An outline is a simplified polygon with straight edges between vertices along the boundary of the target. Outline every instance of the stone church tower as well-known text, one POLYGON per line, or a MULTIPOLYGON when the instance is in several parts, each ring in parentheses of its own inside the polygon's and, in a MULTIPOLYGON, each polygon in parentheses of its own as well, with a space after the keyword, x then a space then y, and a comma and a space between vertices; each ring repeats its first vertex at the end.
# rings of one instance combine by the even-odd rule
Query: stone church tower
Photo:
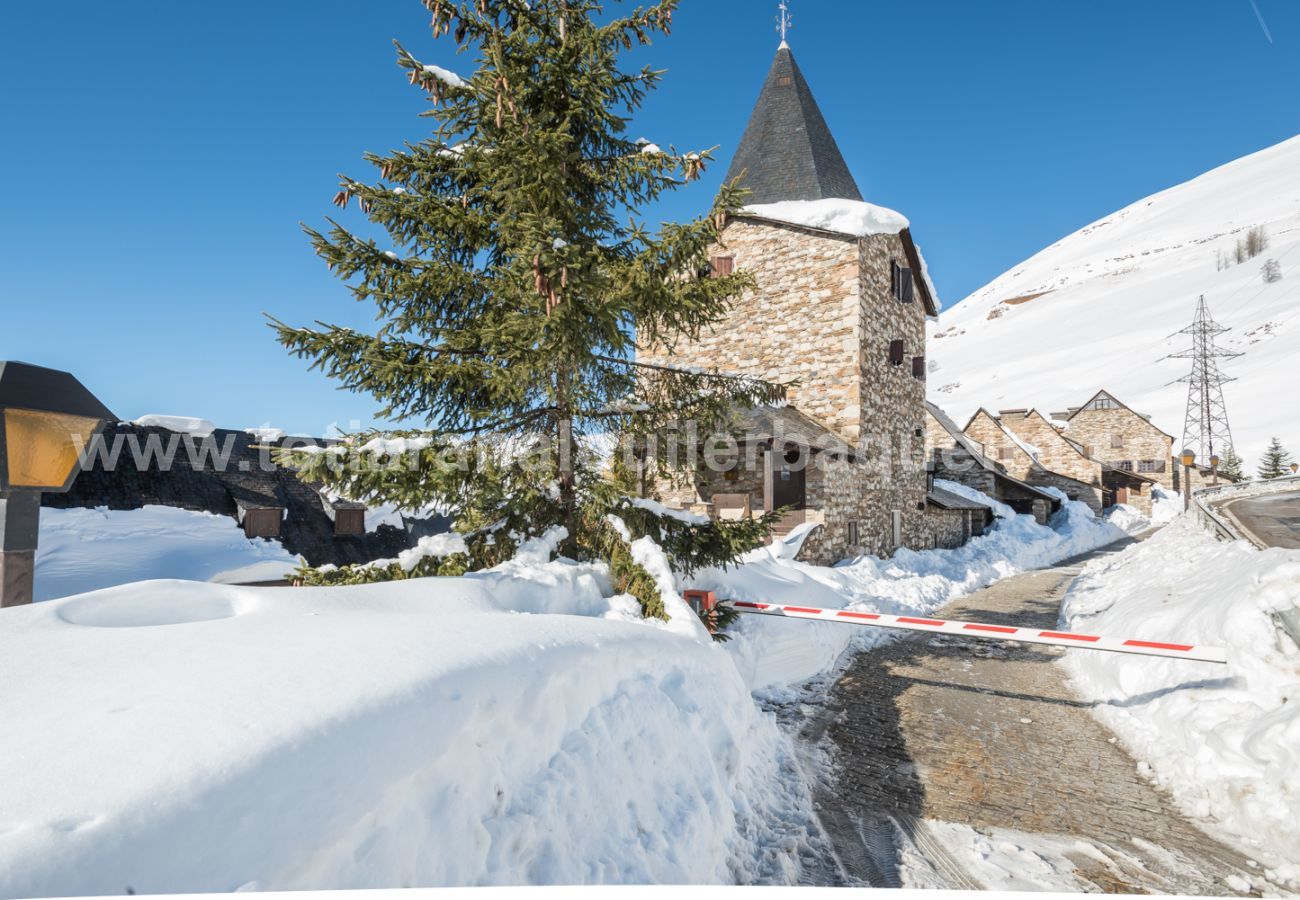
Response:
POLYGON ((781 44, 727 175, 750 191, 747 207, 727 222, 712 260, 714 272, 749 271, 758 287, 735 302, 727 320, 694 340, 641 349, 641 361, 749 375, 790 384, 788 407, 743 412, 753 464, 721 473, 702 469, 684 483, 657 485, 662 499, 727 517, 791 506, 785 529, 807 522, 822 525, 806 540, 801 558, 824 564, 862 553, 888 555, 901 546, 921 548, 958 545, 968 537, 977 511, 953 496, 928 491, 924 461, 925 397, 925 318, 938 314, 937 300, 904 216, 865 202, 789 46, 781 44))

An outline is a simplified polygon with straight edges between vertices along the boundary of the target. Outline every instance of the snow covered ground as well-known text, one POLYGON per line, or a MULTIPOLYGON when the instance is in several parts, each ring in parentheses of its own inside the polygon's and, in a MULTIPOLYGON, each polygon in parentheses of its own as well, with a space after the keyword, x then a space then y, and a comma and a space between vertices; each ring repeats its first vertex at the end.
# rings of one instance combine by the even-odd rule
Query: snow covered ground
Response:
MULTIPOLYGON (((955 550, 900 551, 887 561, 868 556, 829 568, 808 565, 788 559, 780 546, 753 551, 742 566, 725 571, 712 570, 697 577, 693 586, 715 591, 720 598, 907 614, 926 613, 957 597, 979 589, 999 579, 1031 569, 1044 567, 1111 543, 1125 536, 1125 532, 1105 521, 1096 519, 1084 504, 1069 501, 1047 527, 959 484, 940 481, 939 486, 995 505, 1002 516, 988 533, 955 550)), ((849 645, 861 648, 889 639, 888 631, 761 616, 746 616, 731 630, 735 638, 726 645, 750 688, 773 694, 828 672, 849 645)))
MULTIPOLYGON (((782 883, 797 878, 802 860, 826 853, 791 739, 752 698, 753 691, 777 695, 830 672, 845 649, 886 639, 886 635, 838 625, 751 617, 740 622, 730 643, 714 645, 676 592, 657 547, 638 541, 632 552, 661 581, 672 622, 641 622, 630 598, 613 596, 603 567, 548 560, 554 534, 490 573, 359 587, 259 589, 181 581, 139 582, 2 612, 0 682, 30 686, 0 696, 0 896, 138 892, 596 882, 782 883)), ((1002 577, 1090 550, 1124 534, 1070 503, 1048 528, 1010 512, 986 535, 955 551, 900 551, 892 560, 858 559, 830 569, 794 563, 792 543, 755 551, 741 567, 704 573, 692 583, 729 597, 920 613, 1002 577)), ((48 550, 71 553, 79 528, 102 528, 95 511, 75 511, 48 550)))
POLYGON ((1226 374, 1240 379, 1224 388, 1238 451, 1252 468, 1273 433, 1286 439, 1288 424, 1300 419, 1300 392, 1276 389, 1278 372, 1289 370, 1300 347, 1300 315, 1296 303, 1300 276, 1300 138, 1293 138, 1131 205, 1055 243, 954 306, 929 326, 930 398, 961 422, 981 405, 992 409, 1034 406, 1047 413, 1082 404, 1103 387, 1174 435, 1182 433, 1186 399, 1186 385, 1169 383, 1190 371, 1190 361, 1162 359, 1191 345, 1189 336, 1172 334, 1191 324, 1199 295, 1204 294, 1216 320, 1234 330, 1219 339, 1220 345, 1247 355, 1222 362, 1226 374), (1215 255, 1230 255, 1249 228, 1263 225, 1270 245, 1257 257, 1218 269, 1215 255), (1267 284, 1260 270, 1269 259, 1277 260, 1283 279, 1267 284))
POLYGON ((1272 869, 1271 879, 1300 889, 1300 651, 1276 626, 1270 611, 1300 604, 1300 551, 1257 551, 1244 542, 1224 543, 1212 539, 1191 516, 1182 516, 1146 542, 1090 565, 1068 595, 1062 613, 1062 625, 1073 630, 1119 634, 1144 632, 1176 635, 1188 642, 1227 646, 1228 667, 1154 658, 1071 653, 1065 660, 1083 697, 1096 702, 1096 714, 1123 742, 1145 772, 1170 791, 1188 814, 1210 831, 1233 842, 1272 869))
POLYGON ((620 619, 598 570, 559 562, 476 576, 347 588, 255 589, 177 581, 149 582, 3 611, 0 652, 0 739, 0 897, 148 892, 592 882, 721 883, 789 880, 799 851, 808 846, 807 799, 793 765, 788 741, 756 707, 726 652, 711 643, 620 619))
POLYGON ((247 539, 231 517, 160 506, 148 506, 135 510, 81 509, 43 509, 41 513, 35 584, 36 600, 48 600, 138 581, 153 579, 184 579, 204 581, 243 582, 275 580, 296 569, 300 562, 277 542, 247 539))

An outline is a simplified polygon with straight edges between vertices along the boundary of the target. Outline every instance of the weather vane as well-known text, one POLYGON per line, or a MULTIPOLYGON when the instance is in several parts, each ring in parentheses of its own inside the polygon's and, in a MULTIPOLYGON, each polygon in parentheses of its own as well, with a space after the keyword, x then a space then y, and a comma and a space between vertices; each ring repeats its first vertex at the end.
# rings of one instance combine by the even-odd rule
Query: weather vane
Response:
POLYGON ((791 18, 789 14, 789 7, 786 0, 781 0, 778 6, 780 13, 778 20, 778 30, 781 36, 783 46, 786 42, 788 30, 793 27, 791 18))

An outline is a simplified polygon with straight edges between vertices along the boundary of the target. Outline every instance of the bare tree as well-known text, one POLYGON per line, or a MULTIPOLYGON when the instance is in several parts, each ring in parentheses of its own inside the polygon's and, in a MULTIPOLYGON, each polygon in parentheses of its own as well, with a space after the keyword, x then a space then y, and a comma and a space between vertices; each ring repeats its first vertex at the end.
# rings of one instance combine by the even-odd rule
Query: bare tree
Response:
POLYGON ((1276 259, 1268 259, 1262 268, 1262 273, 1263 279, 1266 284, 1271 284, 1281 280, 1283 276, 1280 267, 1280 265, 1276 259))

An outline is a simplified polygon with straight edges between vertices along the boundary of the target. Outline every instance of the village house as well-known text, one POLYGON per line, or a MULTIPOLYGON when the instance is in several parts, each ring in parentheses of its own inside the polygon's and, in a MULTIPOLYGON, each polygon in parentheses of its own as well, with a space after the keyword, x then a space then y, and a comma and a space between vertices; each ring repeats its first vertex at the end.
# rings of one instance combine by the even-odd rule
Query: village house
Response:
MULTIPOLYGON (((1007 505, 1018 513, 1033 515, 1039 524, 1046 524, 1051 514, 1060 509, 1061 501, 1055 495, 1011 475, 1005 465, 990 458, 981 443, 968 435, 937 405, 927 402, 926 446, 928 465, 933 478, 956 482, 979 491, 991 498, 1007 505)), ((1026 456, 1025 461, 1032 467, 1032 460, 1026 456)))
POLYGON ((747 515, 782 508, 792 508, 779 532, 807 523, 821 525, 804 542, 800 559, 823 564, 860 554, 888 555, 897 548, 956 547, 977 531, 988 509, 950 494, 931 492, 925 465, 925 320, 938 313, 938 302, 905 217, 865 202, 787 44, 781 44, 728 174, 749 191, 748 207, 728 220, 712 253, 713 272, 747 271, 758 286, 734 303, 727 320, 693 340, 639 349, 639 361, 663 365, 696 367, 794 384, 784 408, 738 411, 745 448, 741 462, 724 472, 705 465, 654 484, 653 493, 664 501, 721 516, 747 515))
POLYGON ((1052 487, 1064 493, 1069 500, 1082 502, 1099 515, 1104 509, 1104 493, 1100 481, 1100 467, 1071 460, 1073 475, 1051 469, 1039 459, 1039 448, 1029 443, 1007 428, 1001 418, 981 408, 971 418, 963 430, 964 434, 978 443, 986 456, 1004 468, 1011 476, 1036 487, 1052 487))
POLYGON ((1150 516, 1152 510, 1152 486, 1158 483, 1153 477, 1122 469, 1093 457, 1088 447, 1067 436, 1063 430, 1036 410, 1028 409, 1001 410, 996 417, 981 408, 967 425, 965 432, 998 452, 1000 460, 1019 459, 1023 467, 1023 456, 1031 457, 1034 465, 1026 469, 1023 478, 1033 484, 1057 486, 1073 499, 1080 499, 1097 513, 1117 504, 1127 504, 1150 516), (1050 476, 1068 479, 1074 486, 1053 485, 1050 476))
POLYGON ((1072 408, 1065 412, 1052 414, 1054 419, 1065 423, 1065 432, 1069 438, 1083 445, 1088 454, 1116 468, 1148 476, 1170 492, 1177 491, 1177 475, 1173 461, 1173 437, 1154 425, 1150 416, 1136 412, 1103 389, 1081 407, 1072 408))

